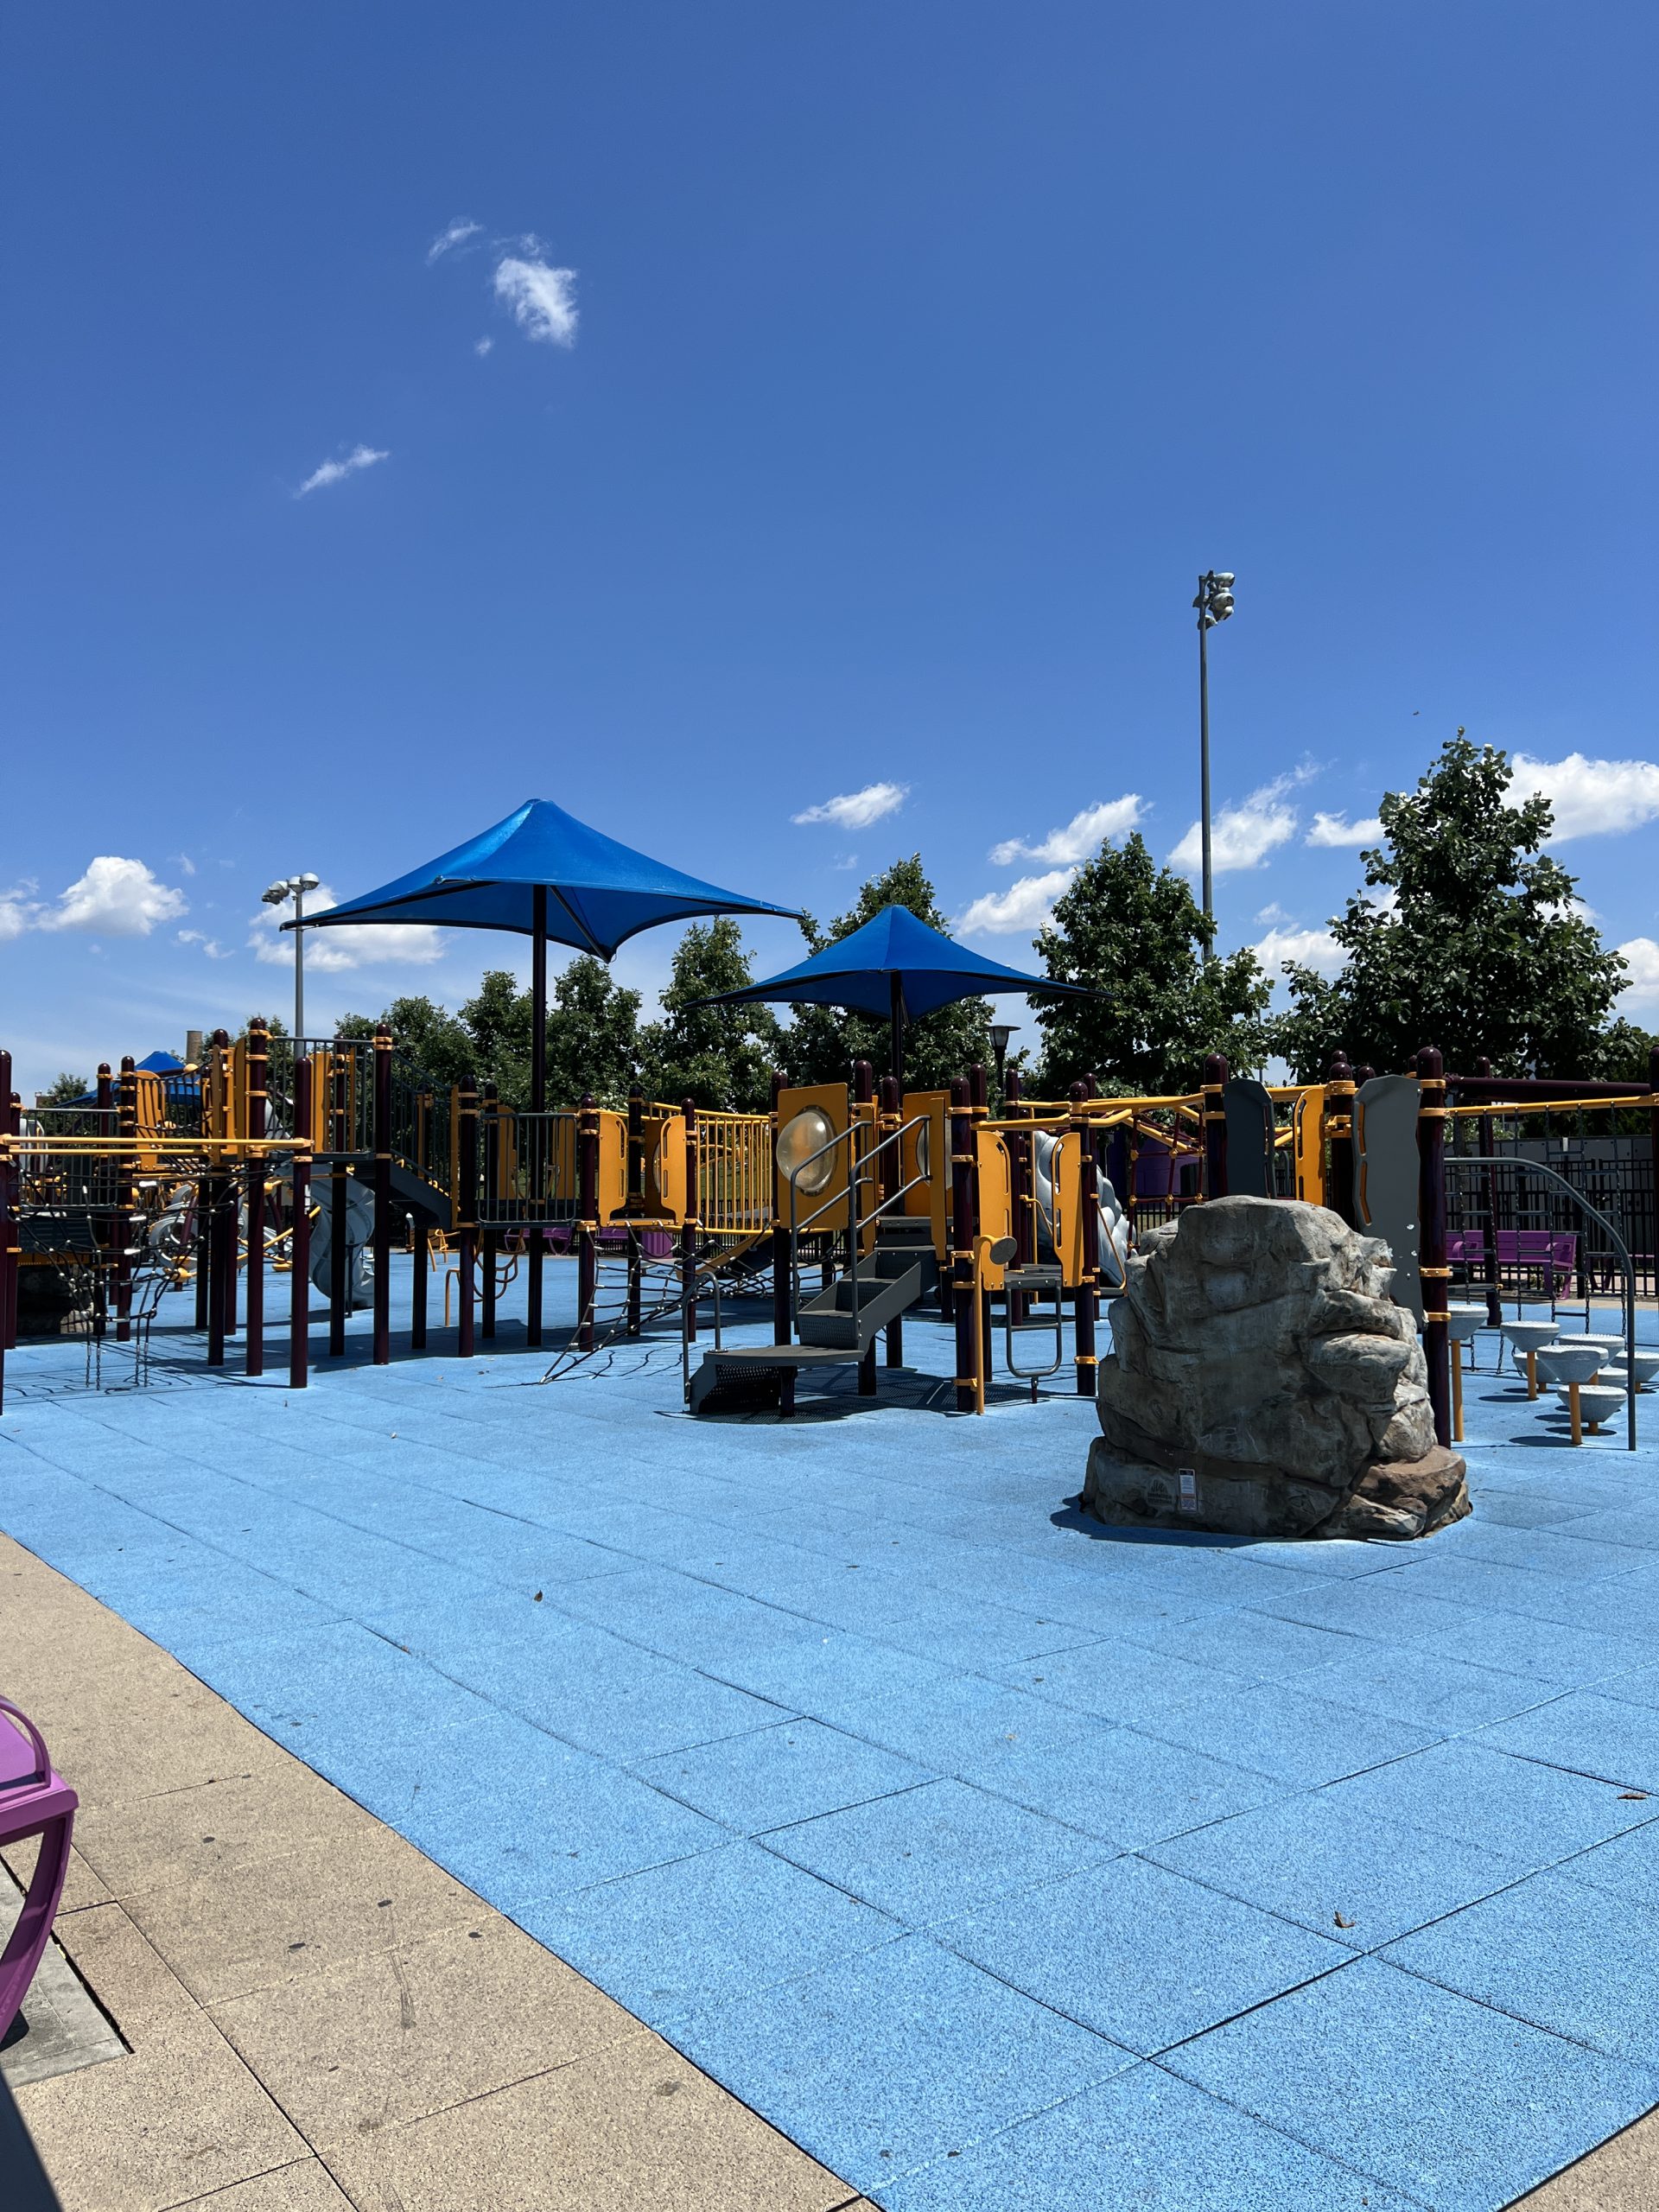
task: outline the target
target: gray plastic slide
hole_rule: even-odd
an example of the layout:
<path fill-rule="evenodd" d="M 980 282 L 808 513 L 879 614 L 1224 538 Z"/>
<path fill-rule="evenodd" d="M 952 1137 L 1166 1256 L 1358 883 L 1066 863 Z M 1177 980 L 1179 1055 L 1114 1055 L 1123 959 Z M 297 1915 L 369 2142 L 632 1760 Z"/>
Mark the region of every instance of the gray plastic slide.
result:
<path fill-rule="evenodd" d="M 1128 1229 L 1110 1181 L 1103 1172 L 1096 1170 L 1100 1228 L 1100 1265 L 1103 1281 L 1114 1287 L 1122 1287 L 1128 1247 Z M 1052 1243 L 1046 1230 L 1053 1214 L 1052 1161 L 1058 1140 L 1052 1133 L 1034 1132 L 1033 1166 L 1039 1228 L 1039 1257 L 1052 1255 Z"/>

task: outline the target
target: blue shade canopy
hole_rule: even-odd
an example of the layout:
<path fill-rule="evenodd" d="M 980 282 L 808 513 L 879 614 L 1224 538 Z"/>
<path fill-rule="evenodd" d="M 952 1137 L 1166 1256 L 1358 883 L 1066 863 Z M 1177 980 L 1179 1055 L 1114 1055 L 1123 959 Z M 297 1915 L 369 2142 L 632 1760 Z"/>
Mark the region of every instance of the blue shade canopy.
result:
<path fill-rule="evenodd" d="M 930 927 L 903 906 L 891 903 L 851 934 L 772 978 L 703 1002 L 779 1001 L 831 1004 L 878 1016 L 891 1016 L 898 1001 L 906 1018 L 914 1020 L 967 996 L 1013 992 L 1096 995 L 1086 987 L 1029 976 L 977 954 Z"/>
<path fill-rule="evenodd" d="M 304 918 L 305 930 L 343 925 L 420 924 L 534 933 L 536 891 L 546 892 L 546 937 L 607 960 L 632 935 L 662 923 L 725 914 L 748 913 L 796 918 L 794 911 L 726 890 L 666 866 L 585 825 L 550 802 L 531 799 L 484 833 L 381 888 Z"/>

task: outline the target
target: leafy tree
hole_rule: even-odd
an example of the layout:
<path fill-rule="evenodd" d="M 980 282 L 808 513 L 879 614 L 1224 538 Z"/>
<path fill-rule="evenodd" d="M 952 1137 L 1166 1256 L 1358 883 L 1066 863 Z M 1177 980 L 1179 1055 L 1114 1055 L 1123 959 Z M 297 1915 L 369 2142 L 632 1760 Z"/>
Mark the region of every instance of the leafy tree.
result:
<path fill-rule="evenodd" d="M 1548 801 L 1535 794 L 1511 803 L 1512 771 L 1503 751 L 1468 741 L 1461 728 L 1409 794 L 1388 793 L 1379 808 L 1386 844 L 1362 853 L 1366 887 L 1331 925 L 1348 962 L 1334 982 L 1287 963 L 1293 1008 L 1279 1027 L 1279 1045 L 1300 1080 L 1317 1080 L 1337 1046 L 1382 1071 L 1408 1068 L 1420 1046 L 1440 1046 L 1450 1070 L 1467 1072 L 1484 1054 L 1498 1074 L 1597 1075 L 1614 1059 L 1628 1059 L 1637 1033 L 1607 1020 L 1626 969 L 1577 906 L 1575 879 L 1543 849 L 1554 819 Z"/>
<path fill-rule="evenodd" d="M 584 953 L 575 957 L 558 976 L 549 1009 L 547 1036 L 547 1097 L 550 1106 L 575 1106 L 586 1090 L 602 1106 L 622 1107 L 639 1065 L 640 993 L 614 984 L 606 963 Z M 524 994 L 526 1035 L 530 1005 Z"/>
<path fill-rule="evenodd" d="M 879 1077 L 891 1065 L 889 1021 L 830 1007 L 798 1006 L 783 1042 L 785 1062 L 794 1081 L 804 1083 L 845 1081 L 853 1059 L 868 1058 Z M 909 1023 L 906 1040 L 906 1083 L 912 1090 L 943 1089 L 976 1062 L 991 1066 L 988 1001 L 974 996 Z M 944 931 L 950 927 L 918 854 L 895 862 L 864 884 L 854 909 L 822 931 L 809 915 L 801 925 L 812 953 L 852 933 L 891 903 L 904 906 L 931 926 Z"/>
<path fill-rule="evenodd" d="M 397 1046 L 421 1071 L 442 1086 L 455 1082 L 474 1067 L 474 1053 L 472 1039 L 462 1023 L 427 995 L 420 995 L 395 997 L 378 1018 L 348 1013 L 335 1026 L 335 1034 L 343 1039 L 368 1039 L 383 1026 L 391 1033 Z"/>
<path fill-rule="evenodd" d="M 687 927 L 675 954 L 670 982 L 660 996 L 665 1019 L 639 1032 L 639 1048 L 648 1086 L 663 1100 L 676 1104 L 688 1096 L 700 1107 L 718 1110 L 765 1112 L 770 1103 L 770 1071 L 781 1059 L 782 1033 L 776 1018 L 764 1004 L 721 1007 L 697 1007 L 692 1001 L 743 987 L 754 980 L 738 921 L 728 916 Z"/>
<path fill-rule="evenodd" d="M 478 1079 L 495 1081 L 504 1103 L 521 1106 L 528 1100 L 533 1012 L 528 990 L 521 990 L 510 970 L 491 969 L 482 975 L 477 994 L 460 1007 L 459 1020 L 472 1044 L 473 1071 Z"/>
<path fill-rule="evenodd" d="M 1188 1091 L 1198 1084 L 1205 1054 L 1223 1051 L 1235 1072 L 1259 1071 L 1273 1046 L 1267 1010 L 1272 986 L 1249 948 L 1205 963 L 1202 954 L 1214 934 L 1184 876 L 1155 863 L 1142 837 L 1134 833 L 1119 847 L 1107 843 L 1079 870 L 1034 941 L 1048 975 L 1057 980 L 1086 984 L 1103 995 L 1093 999 L 1056 999 L 1034 1008 L 1045 1040 L 1036 1082 L 1043 1096 L 1063 1096 L 1071 1083 L 1092 1072 L 1103 1089 L 1143 1096 Z"/>
<path fill-rule="evenodd" d="M 47 1108 L 66 1106 L 90 1093 L 94 1087 L 89 1079 L 66 1071 L 59 1074 L 48 1087 L 35 1094 L 35 1105 Z"/>

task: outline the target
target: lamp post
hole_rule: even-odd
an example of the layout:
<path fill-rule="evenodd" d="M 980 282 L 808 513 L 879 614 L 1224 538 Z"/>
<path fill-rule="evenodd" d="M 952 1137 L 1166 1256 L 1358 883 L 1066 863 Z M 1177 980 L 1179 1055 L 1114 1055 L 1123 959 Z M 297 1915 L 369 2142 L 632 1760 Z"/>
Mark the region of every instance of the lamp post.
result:
<path fill-rule="evenodd" d="M 314 874 L 305 873 L 272 882 L 263 895 L 263 902 L 278 907 L 292 898 L 296 905 L 295 950 L 295 1010 L 294 1033 L 296 1052 L 304 1033 L 302 944 L 303 903 L 306 893 L 319 887 L 321 879 Z"/>
<path fill-rule="evenodd" d="M 1009 1040 L 1018 1025 L 993 1022 L 989 1031 L 995 1065 L 999 1105 L 1005 1103 L 1005 1069 Z"/>
<path fill-rule="evenodd" d="M 1202 905 L 1206 921 L 1213 925 L 1211 789 L 1207 663 L 1207 632 L 1210 627 L 1229 618 L 1234 611 L 1233 573 L 1210 571 L 1198 577 L 1198 593 L 1192 604 L 1198 613 L 1200 690 Z M 1204 950 L 1206 962 L 1213 958 L 1213 927 Z"/>

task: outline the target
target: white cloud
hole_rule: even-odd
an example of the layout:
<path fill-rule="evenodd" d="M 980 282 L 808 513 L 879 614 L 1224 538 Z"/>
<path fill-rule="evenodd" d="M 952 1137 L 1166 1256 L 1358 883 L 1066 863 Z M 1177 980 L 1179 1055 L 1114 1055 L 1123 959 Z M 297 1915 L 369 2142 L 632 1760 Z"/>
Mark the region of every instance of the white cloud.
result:
<path fill-rule="evenodd" d="M 445 948 L 442 931 L 429 925 L 346 925 L 306 933 L 304 963 L 307 974 L 335 972 L 385 964 L 429 964 L 442 957 Z M 280 931 L 285 910 L 264 905 L 252 918 L 249 943 L 260 963 L 292 968 L 294 958 L 293 933 Z M 311 898 L 307 918 L 326 912 L 338 902 L 328 886 L 321 885 Z"/>
<path fill-rule="evenodd" d="M 1109 802 L 1099 803 L 1077 813 L 1065 826 L 1052 830 L 1039 844 L 1032 845 L 1014 837 L 995 845 L 989 856 L 994 864 L 1006 867 L 1021 860 L 1067 867 L 1091 858 L 1103 842 L 1129 833 L 1139 825 L 1146 810 L 1141 796 L 1131 793 Z"/>
<path fill-rule="evenodd" d="M 1628 1014 L 1653 1012 L 1659 1007 L 1659 944 L 1650 938 L 1640 937 L 1620 944 L 1617 949 L 1627 963 L 1629 975 L 1619 997 L 1619 1011 Z"/>
<path fill-rule="evenodd" d="M 80 930 L 119 936 L 148 935 L 156 924 L 186 912 L 188 905 L 181 893 L 160 882 L 146 864 L 136 859 L 104 855 L 92 858 L 84 874 L 61 893 L 57 907 L 40 912 L 37 926 L 46 930 Z"/>
<path fill-rule="evenodd" d="M 354 474 L 383 461 L 391 456 L 387 450 L 373 448 L 360 443 L 341 460 L 325 461 L 302 483 L 295 494 L 295 498 L 302 498 L 316 489 L 330 486 Z"/>
<path fill-rule="evenodd" d="M 1591 759 L 1576 751 L 1556 762 L 1547 762 L 1523 753 L 1515 755 L 1512 765 L 1516 789 L 1539 791 L 1551 802 L 1554 819 L 1550 842 L 1559 842 L 1580 836 L 1628 831 L 1659 817 L 1659 765 L 1640 760 L 1614 760 Z"/>
<path fill-rule="evenodd" d="M 480 358 L 487 356 L 493 350 L 494 341 L 493 337 L 486 335 L 476 340 L 474 348 L 475 354 Z"/>
<path fill-rule="evenodd" d="M 1072 880 L 1077 869 L 1064 867 L 1042 874 L 1018 879 L 1003 893 L 985 894 L 973 901 L 955 925 L 959 934 L 1031 935 L 1051 918 L 1054 903 Z"/>
<path fill-rule="evenodd" d="M 892 782 L 877 782 L 852 793 L 838 795 L 791 817 L 793 824 L 831 823 L 846 829 L 861 829 L 899 810 L 908 793 L 909 786 Z"/>
<path fill-rule="evenodd" d="M 579 315 L 572 293 L 576 272 L 569 269 L 552 267 L 539 260 L 505 257 L 497 264 L 493 280 L 494 291 L 531 339 L 569 347 L 575 344 Z"/>
<path fill-rule="evenodd" d="M 217 940 L 194 930 L 181 930 L 175 934 L 180 944 L 199 945 L 207 958 L 217 960 L 233 957 L 232 952 L 222 947 Z"/>
<path fill-rule="evenodd" d="M 1346 953 L 1328 930 L 1275 925 L 1253 947 L 1265 972 L 1277 979 L 1282 962 L 1292 961 L 1326 976 L 1334 976 L 1346 963 Z"/>
<path fill-rule="evenodd" d="M 1249 869 L 1260 866 L 1268 854 L 1294 837 L 1300 820 L 1295 808 L 1286 802 L 1286 793 L 1305 777 L 1286 775 L 1260 788 L 1241 802 L 1222 809 L 1212 819 L 1212 870 L 1217 874 Z M 1201 826 L 1196 821 L 1168 856 L 1171 865 L 1196 876 L 1201 870 Z"/>
<path fill-rule="evenodd" d="M 426 258 L 429 264 L 479 232 L 482 226 L 474 220 L 464 218 L 455 218 L 434 238 L 428 251 Z"/>
<path fill-rule="evenodd" d="M 1370 817 L 1351 822 L 1338 813 L 1319 811 L 1315 814 L 1305 841 L 1307 847 L 1332 849 L 1371 847 L 1380 844 L 1383 835 L 1381 817 Z"/>
<path fill-rule="evenodd" d="M 4 942 L 21 935 L 31 926 L 39 911 L 38 903 L 29 895 L 35 887 L 32 880 L 0 892 L 0 942 Z"/>

